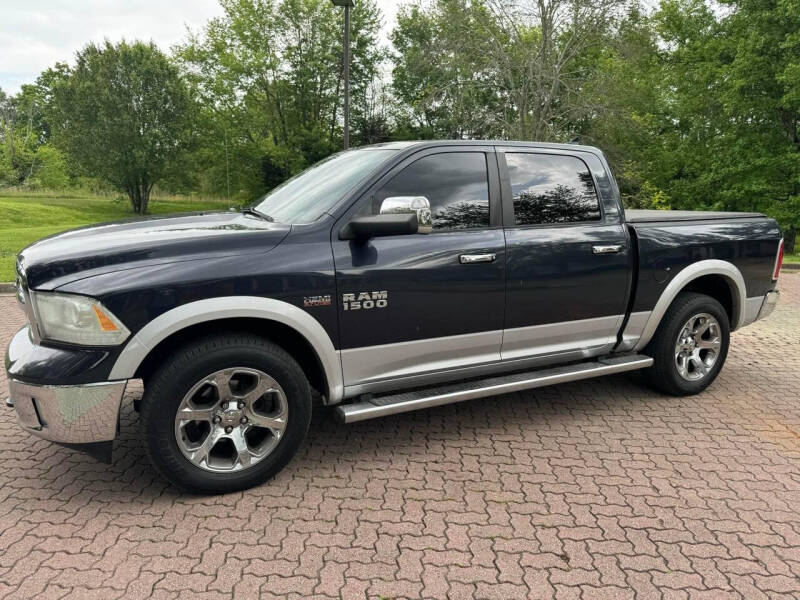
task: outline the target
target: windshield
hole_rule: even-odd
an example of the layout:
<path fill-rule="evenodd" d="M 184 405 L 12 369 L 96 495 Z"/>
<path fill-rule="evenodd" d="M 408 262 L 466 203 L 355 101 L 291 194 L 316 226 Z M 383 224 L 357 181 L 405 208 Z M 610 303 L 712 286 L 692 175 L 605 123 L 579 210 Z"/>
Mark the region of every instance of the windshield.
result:
<path fill-rule="evenodd" d="M 360 183 L 380 164 L 395 154 L 398 150 L 386 149 L 368 149 L 342 152 L 327 158 L 295 176 L 272 190 L 253 204 L 252 208 L 280 223 L 301 224 L 313 222 L 328 211 L 352 189 Z"/>

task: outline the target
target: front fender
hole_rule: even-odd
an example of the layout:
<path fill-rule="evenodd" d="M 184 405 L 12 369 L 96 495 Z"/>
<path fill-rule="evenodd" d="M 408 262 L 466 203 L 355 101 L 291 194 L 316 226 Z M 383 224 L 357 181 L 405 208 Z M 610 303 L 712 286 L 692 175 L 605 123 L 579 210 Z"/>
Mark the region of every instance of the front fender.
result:
<path fill-rule="evenodd" d="M 315 351 L 324 370 L 328 387 L 327 392 L 328 404 L 339 403 L 343 396 L 343 382 L 340 353 L 335 349 L 329 336 L 320 323 L 306 311 L 286 302 L 269 298 L 250 296 L 228 296 L 201 300 L 185 304 L 161 314 L 137 332 L 127 343 L 112 368 L 109 380 L 132 378 L 149 353 L 162 341 L 171 335 L 187 327 L 210 321 L 233 318 L 260 318 L 278 322 L 290 327 L 303 336 Z"/>

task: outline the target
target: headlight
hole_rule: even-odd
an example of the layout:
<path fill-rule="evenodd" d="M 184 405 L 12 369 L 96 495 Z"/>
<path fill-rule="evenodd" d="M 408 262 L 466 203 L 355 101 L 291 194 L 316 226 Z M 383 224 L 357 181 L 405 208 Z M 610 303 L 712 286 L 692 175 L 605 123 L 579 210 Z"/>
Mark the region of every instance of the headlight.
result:
<path fill-rule="evenodd" d="M 98 301 L 90 297 L 75 295 L 43 292 L 31 292 L 40 335 L 43 339 L 80 345 L 99 346 L 107 346 L 121 344 L 130 334 L 129 330 L 109 311 Z"/>

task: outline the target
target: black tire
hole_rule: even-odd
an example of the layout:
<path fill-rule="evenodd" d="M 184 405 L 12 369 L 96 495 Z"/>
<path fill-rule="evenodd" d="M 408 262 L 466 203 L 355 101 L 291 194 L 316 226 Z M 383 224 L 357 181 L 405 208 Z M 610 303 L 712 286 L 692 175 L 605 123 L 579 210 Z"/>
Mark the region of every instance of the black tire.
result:
<path fill-rule="evenodd" d="M 310 386 L 302 370 L 295 360 L 280 347 L 263 338 L 248 334 L 226 334 L 206 337 L 189 343 L 170 358 L 149 380 L 141 402 L 140 426 L 150 459 L 162 475 L 180 489 L 193 493 L 217 494 L 246 489 L 264 482 L 276 474 L 289 462 L 300 446 L 306 434 L 311 420 L 312 406 Z M 179 448 L 175 432 L 175 416 L 183 398 L 198 381 L 220 370 L 237 367 L 257 369 L 266 373 L 280 385 L 288 403 L 288 416 L 285 429 L 271 452 L 257 463 L 243 470 L 223 473 L 207 471 L 192 463 Z"/>
<path fill-rule="evenodd" d="M 654 358 L 654 365 L 643 373 L 646 383 L 657 391 L 676 396 L 687 396 L 697 394 L 706 389 L 716 378 L 723 366 L 727 356 L 730 339 L 730 326 L 728 314 L 718 301 L 706 295 L 690 292 L 685 292 L 678 295 L 665 314 L 653 338 L 643 353 Z M 676 360 L 676 343 L 680 334 L 688 320 L 703 313 L 710 315 L 716 319 L 719 325 L 720 347 L 715 361 L 706 374 L 693 381 L 688 380 L 680 374 Z"/>

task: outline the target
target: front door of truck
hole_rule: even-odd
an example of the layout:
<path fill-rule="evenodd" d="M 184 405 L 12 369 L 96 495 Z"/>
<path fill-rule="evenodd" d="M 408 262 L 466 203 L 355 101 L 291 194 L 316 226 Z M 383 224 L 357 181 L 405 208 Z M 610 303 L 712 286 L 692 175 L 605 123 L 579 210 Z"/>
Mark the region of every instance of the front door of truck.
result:
<path fill-rule="evenodd" d="M 399 380 L 409 383 L 408 378 L 434 375 L 472 365 L 499 361 L 504 319 L 505 283 L 505 242 L 501 222 L 499 180 L 494 149 L 474 146 L 425 149 L 411 156 L 380 178 L 337 224 L 333 231 L 333 248 L 336 271 L 341 357 L 347 394 L 390 389 Z M 339 240 L 339 231 L 352 217 L 378 214 L 385 198 L 423 196 L 429 200 L 433 219 L 432 233 L 376 237 L 365 241 Z"/>
<path fill-rule="evenodd" d="M 501 172 L 507 243 L 507 302 L 502 356 L 505 361 L 534 357 L 553 357 L 552 362 L 565 359 L 565 353 L 577 358 L 602 354 L 612 349 L 626 310 L 629 280 L 632 270 L 630 244 L 609 178 L 601 161 L 594 154 L 508 146 L 498 153 Z"/>

